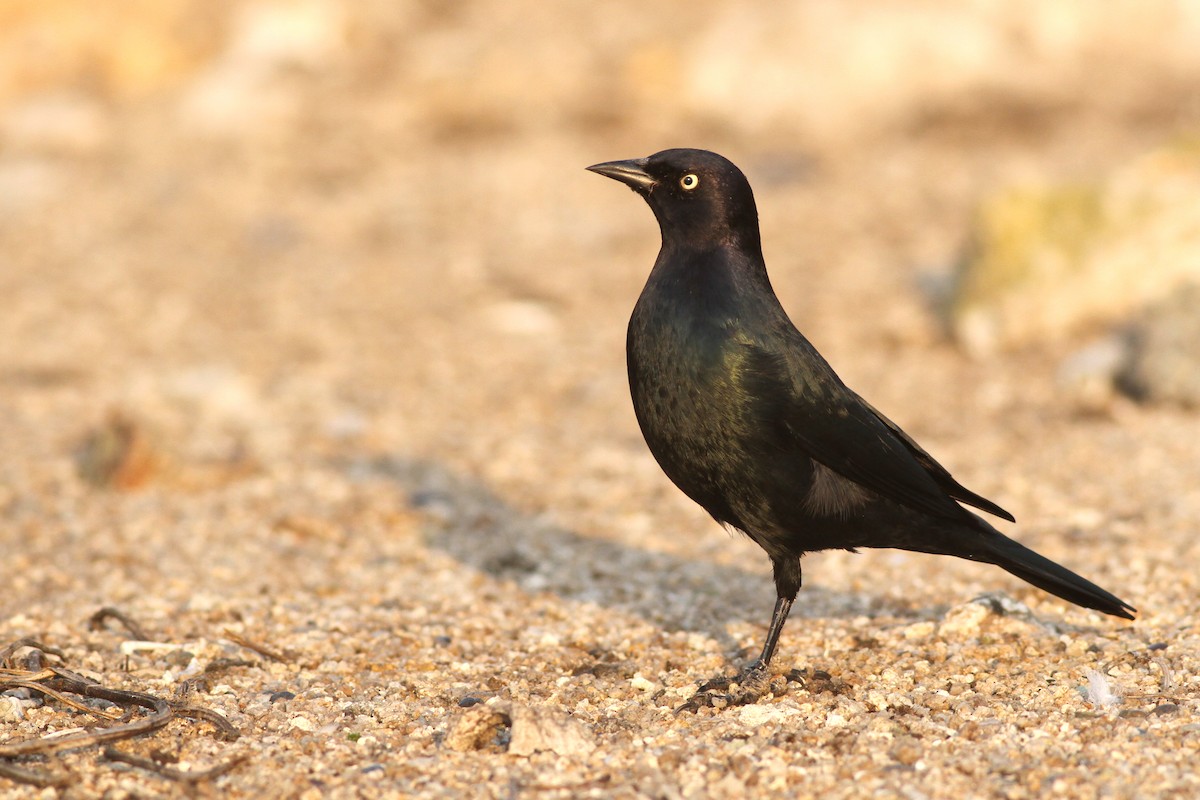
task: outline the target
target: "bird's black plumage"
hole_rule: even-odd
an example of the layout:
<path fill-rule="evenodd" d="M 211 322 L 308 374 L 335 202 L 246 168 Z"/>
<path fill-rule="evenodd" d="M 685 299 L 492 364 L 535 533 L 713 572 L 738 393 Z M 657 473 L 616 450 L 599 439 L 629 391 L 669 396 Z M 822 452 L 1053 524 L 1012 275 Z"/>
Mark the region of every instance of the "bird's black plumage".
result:
<path fill-rule="evenodd" d="M 634 409 L 649 448 L 669 478 L 719 522 L 743 531 L 765 549 L 773 564 L 778 600 L 762 656 L 741 677 L 737 702 L 752 700 L 762 691 L 780 631 L 800 585 L 800 557 L 807 552 L 835 548 L 886 547 L 948 555 L 995 564 L 1038 587 L 1078 605 L 1132 620 L 1133 607 L 1100 587 L 1004 536 L 960 502 L 1014 522 L 1009 512 L 964 487 L 896 425 L 847 387 L 789 319 L 773 291 L 763 260 L 755 199 L 743 173 L 724 157 L 702 150 L 674 149 L 640 159 L 597 164 L 588 169 L 627 184 L 648 202 L 661 226 L 662 248 L 629 322 L 626 358 Z"/>

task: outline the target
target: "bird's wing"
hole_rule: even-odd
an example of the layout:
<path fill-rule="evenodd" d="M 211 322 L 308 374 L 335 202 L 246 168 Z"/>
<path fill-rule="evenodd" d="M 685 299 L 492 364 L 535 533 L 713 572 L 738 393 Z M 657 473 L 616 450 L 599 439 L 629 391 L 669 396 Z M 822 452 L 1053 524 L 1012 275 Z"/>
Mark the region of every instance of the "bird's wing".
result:
<path fill-rule="evenodd" d="M 757 344 L 744 344 L 741 377 L 770 430 L 802 449 L 809 457 L 837 473 L 890 500 L 940 517 L 961 518 L 968 514 L 952 497 L 1012 520 L 1006 511 L 960 486 L 944 468 L 893 423 L 886 419 L 841 382 L 817 351 L 800 336 L 785 356 Z"/>
<path fill-rule="evenodd" d="M 953 498 L 1011 522 L 1015 522 L 1015 516 L 995 503 L 968 489 L 957 482 L 949 472 L 897 425 L 859 396 L 855 395 L 859 402 L 891 430 L 906 446 L 914 457 L 941 489 Z"/>

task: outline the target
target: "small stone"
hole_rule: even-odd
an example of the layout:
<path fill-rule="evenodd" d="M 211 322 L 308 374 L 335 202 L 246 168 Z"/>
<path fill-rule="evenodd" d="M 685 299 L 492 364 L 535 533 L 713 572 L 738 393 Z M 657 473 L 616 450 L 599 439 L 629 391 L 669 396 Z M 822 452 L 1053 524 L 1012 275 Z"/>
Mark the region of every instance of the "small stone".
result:
<path fill-rule="evenodd" d="M 978 634 L 981 626 L 992 612 L 986 605 L 972 602 L 961 605 L 950 610 L 943 619 L 939 631 L 942 636 L 972 636 Z"/>
<path fill-rule="evenodd" d="M 113 412 L 105 422 L 88 433 L 76 453 L 76 470 L 80 477 L 95 487 L 123 491 L 134 490 L 147 484 L 163 466 L 164 456 L 144 425 L 119 412 Z"/>
<path fill-rule="evenodd" d="M 455 719 L 445 737 L 444 744 L 453 751 L 464 752 L 482 749 L 496 743 L 500 732 L 508 724 L 509 718 L 498 708 L 484 704 L 476 704 L 468 707 Z"/>
<path fill-rule="evenodd" d="M 8 696 L 4 696 L 0 698 L 0 722 L 7 722 L 11 723 L 18 722 L 24 719 L 25 715 L 25 709 L 29 702 L 16 697 Z"/>
<path fill-rule="evenodd" d="M 1109 407 L 1116 393 L 1116 380 L 1130 358 L 1131 344 L 1127 336 L 1114 334 L 1092 342 L 1067 357 L 1058 367 L 1056 378 L 1059 388 L 1076 407 L 1084 411 L 1104 411 Z"/>
<path fill-rule="evenodd" d="M 900 764 L 906 766 L 914 766 L 923 756 L 924 751 L 917 739 L 911 736 L 901 736 L 895 741 L 890 750 L 891 757 Z"/>
<path fill-rule="evenodd" d="M 510 754 L 526 756 L 539 751 L 549 751 L 562 755 L 581 755 L 589 753 L 596 747 L 591 729 L 574 718 L 545 708 L 534 708 L 526 706 L 514 706 L 511 713 L 512 723 L 512 737 L 509 749 Z"/>
<path fill-rule="evenodd" d="M 753 704 L 741 707 L 738 712 L 740 722 L 748 727 L 755 727 L 768 723 L 782 721 L 789 715 L 776 706 L 761 704 Z"/>
<path fill-rule="evenodd" d="M 658 685 L 643 676 L 637 672 L 630 681 L 632 687 L 641 691 L 648 692 L 654 691 L 658 689 Z"/>
<path fill-rule="evenodd" d="M 922 621 L 906 626 L 903 630 L 903 634 L 905 639 L 909 641 L 926 638 L 934 633 L 936 626 L 932 621 Z"/>
<path fill-rule="evenodd" d="M 1149 403 L 1167 403 L 1193 409 L 1200 407 L 1200 282 L 1180 289 L 1161 301 L 1150 306 L 1140 316 L 1132 337 L 1131 353 L 1124 368 L 1117 377 L 1119 387 L 1135 399 Z"/>

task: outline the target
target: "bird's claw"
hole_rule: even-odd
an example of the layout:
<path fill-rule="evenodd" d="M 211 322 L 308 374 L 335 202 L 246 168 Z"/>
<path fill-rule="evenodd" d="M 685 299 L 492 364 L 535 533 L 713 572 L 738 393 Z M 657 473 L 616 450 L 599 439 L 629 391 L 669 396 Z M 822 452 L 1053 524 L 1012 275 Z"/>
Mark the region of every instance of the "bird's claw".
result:
<path fill-rule="evenodd" d="M 776 696 L 785 694 L 787 690 L 788 675 L 779 674 L 772 675 L 768 667 L 760 662 L 755 662 L 733 677 L 718 677 L 705 682 L 698 687 L 696 693 L 677 709 L 675 713 L 694 712 L 706 707 L 718 709 L 734 706 L 752 704 L 769 692 Z"/>

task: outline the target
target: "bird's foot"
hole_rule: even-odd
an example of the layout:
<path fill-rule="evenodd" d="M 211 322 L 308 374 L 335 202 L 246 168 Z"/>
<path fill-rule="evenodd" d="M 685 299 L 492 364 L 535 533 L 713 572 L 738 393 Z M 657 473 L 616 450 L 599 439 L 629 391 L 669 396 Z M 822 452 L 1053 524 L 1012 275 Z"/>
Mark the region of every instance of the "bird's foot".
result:
<path fill-rule="evenodd" d="M 753 704 L 767 694 L 778 697 L 788 694 L 792 684 L 818 691 L 836 690 L 838 683 L 826 672 L 819 670 L 793 669 L 785 673 L 771 674 L 768 668 L 757 660 L 733 677 L 718 677 L 701 684 L 694 695 L 685 703 L 676 709 L 676 713 L 695 712 L 707 707 L 717 709 L 733 706 Z"/>
<path fill-rule="evenodd" d="M 755 661 L 733 677 L 720 677 L 707 681 L 699 686 L 695 694 L 683 705 L 676 709 L 676 713 L 681 713 L 686 711 L 695 712 L 702 708 L 708 707 L 719 709 L 731 706 L 752 704 L 769 692 L 774 695 L 786 694 L 787 688 L 788 676 L 781 674 L 772 675 L 768 666 L 759 661 Z"/>

